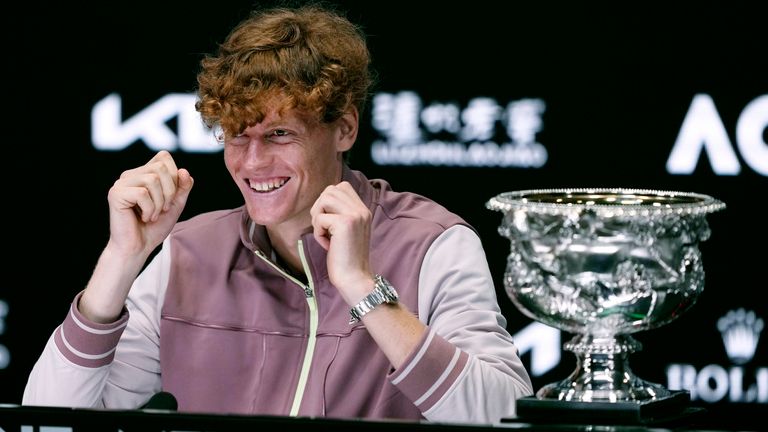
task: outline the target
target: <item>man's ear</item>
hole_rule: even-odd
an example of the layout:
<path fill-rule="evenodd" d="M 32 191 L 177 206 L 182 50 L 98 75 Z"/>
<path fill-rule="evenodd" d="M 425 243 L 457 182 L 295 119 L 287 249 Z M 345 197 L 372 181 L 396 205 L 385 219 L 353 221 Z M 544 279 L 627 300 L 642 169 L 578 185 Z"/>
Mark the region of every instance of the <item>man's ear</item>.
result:
<path fill-rule="evenodd" d="M 340 118 L 337 121 L 337 139 L 336 150 L 339 152 L 344 152 L 350 150 L 355 142 L 356 141 L 359 128 L 359 114 L 357 109 L 353 106 Z"/>

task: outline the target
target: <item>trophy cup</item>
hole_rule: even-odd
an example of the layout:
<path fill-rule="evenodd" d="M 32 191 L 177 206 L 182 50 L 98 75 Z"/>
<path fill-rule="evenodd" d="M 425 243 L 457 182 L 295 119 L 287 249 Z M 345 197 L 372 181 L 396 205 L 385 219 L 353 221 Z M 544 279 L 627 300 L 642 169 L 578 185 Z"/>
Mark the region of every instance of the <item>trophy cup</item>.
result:
<path fill-rule="evenodd" d="M 554 419 L 558 421 L 603 420 L 631 423 L 650 423 L 686 415 L 691 396 L 684 390 L 672 391 L 659 384 L 643 380 L 634 374 L 629 366 L 629 355 L 643 348 L 630 334 L 664 325 L 676 319 L 693 305 L 704 288 L 703 264 L 698 244 L 711 236 L 705 215 L 726 208 L 723 202 L 703 194 L 642 189 L 606 188 L 525 190 L 501 193 L 488 201 L 485 207 L 505 213 L 498 232 L 511 242 L 504 279 L 506 293 L 521 312 L 536 321 L 576 335 L 562 347 L 576 355 L 577 367 L 567 379 L 541 387 L 534 396 L 517 400 L 518 418 Z"/>

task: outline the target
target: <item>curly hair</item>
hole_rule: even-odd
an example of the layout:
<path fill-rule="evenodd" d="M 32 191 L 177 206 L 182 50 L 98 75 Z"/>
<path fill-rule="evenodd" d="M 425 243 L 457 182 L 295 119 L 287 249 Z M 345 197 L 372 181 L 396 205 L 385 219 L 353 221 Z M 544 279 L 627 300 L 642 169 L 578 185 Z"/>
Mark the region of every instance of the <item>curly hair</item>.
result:
<path fill-rule="evenodd" d="M 317 121 L 328 123 L 338 119 L 353 105 L 362 113 L 373 79 L 369 66 L 371 60 L 364 33 L 360 28 L 338 13 L 317 3 L 293 8 L 279 7 L 254 11 L 249 17 L 236 26 L 220 46 L 217 53 L 203 58 L 197 78 L 199 99 L 195 105 L 207 127 L 219 125 L 227 135 L 241 133 L 246 127 L 263 121 L 268 104 L 277 102 L 279 111 L 296 108 L 314 116 Z"/>

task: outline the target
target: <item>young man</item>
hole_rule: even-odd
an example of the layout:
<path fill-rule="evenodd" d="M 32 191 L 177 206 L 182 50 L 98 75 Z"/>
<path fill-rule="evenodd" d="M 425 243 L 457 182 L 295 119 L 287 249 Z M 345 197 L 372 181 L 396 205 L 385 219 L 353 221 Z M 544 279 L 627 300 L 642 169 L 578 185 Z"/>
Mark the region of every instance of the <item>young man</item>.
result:
<path fill-rule="evenodd" d="M 207 124 L 217 130 L 224 147 L 224 163 L 244 198 L 243 207 L 206 213 L 178 223 L 194 181 L 188 171 L 177 167 L 169 152 L 159 152 L 146 165 L 124 172 L 109 191 L 110 238 L 85 289 L 76 295 L 65 321 L 56 329 L 33 370 L 23 397 L 23 404 L 121 408 L 138 408 L 160 389 L 175 394 L 181 411 L 370 418 L 389 418 L 492 423 L 515 415 L 515 399 L 532 394 L 532 386 L 505 325 L 479 237 L 464 220 L 432 201 L 416 194 L 394 192 L 384 180 L 370 180 L 344 163 L 344 154 L 353 147 L 371 81 L 370 58 L 363 33 L 341 15 L 317 6 L 259 10 L 235 28 L 215 56 L 204 59 L 198 79 L 200 99 L 196 107 Z M 142 271 L 154 249 L 163 247 Z"/>

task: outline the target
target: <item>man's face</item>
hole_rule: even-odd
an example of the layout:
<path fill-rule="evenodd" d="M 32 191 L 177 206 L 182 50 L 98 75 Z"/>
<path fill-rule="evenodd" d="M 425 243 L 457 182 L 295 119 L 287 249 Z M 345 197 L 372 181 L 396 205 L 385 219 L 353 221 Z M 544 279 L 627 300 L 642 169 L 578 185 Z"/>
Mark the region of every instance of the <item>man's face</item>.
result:
<path fill-rule="evenodd" d="M 281 116 L 275 111 L 269 111 L 263 121 L 244 130 L 242 134 L 225 141 L 224 157 L 227 168 L 244 197 L 246 206 L 252 220 L 258 224 L 274 229 L 286 228 L 303 229 L 311 226 L 310 208 L 326 186 L 337 183 L 341 180 L 342 162 L 341 153 L 352 146 L 343 133 L 342 121 L 326 124 L 310 121 L 309 118 L 294 110 L 287 110 Z"/>

